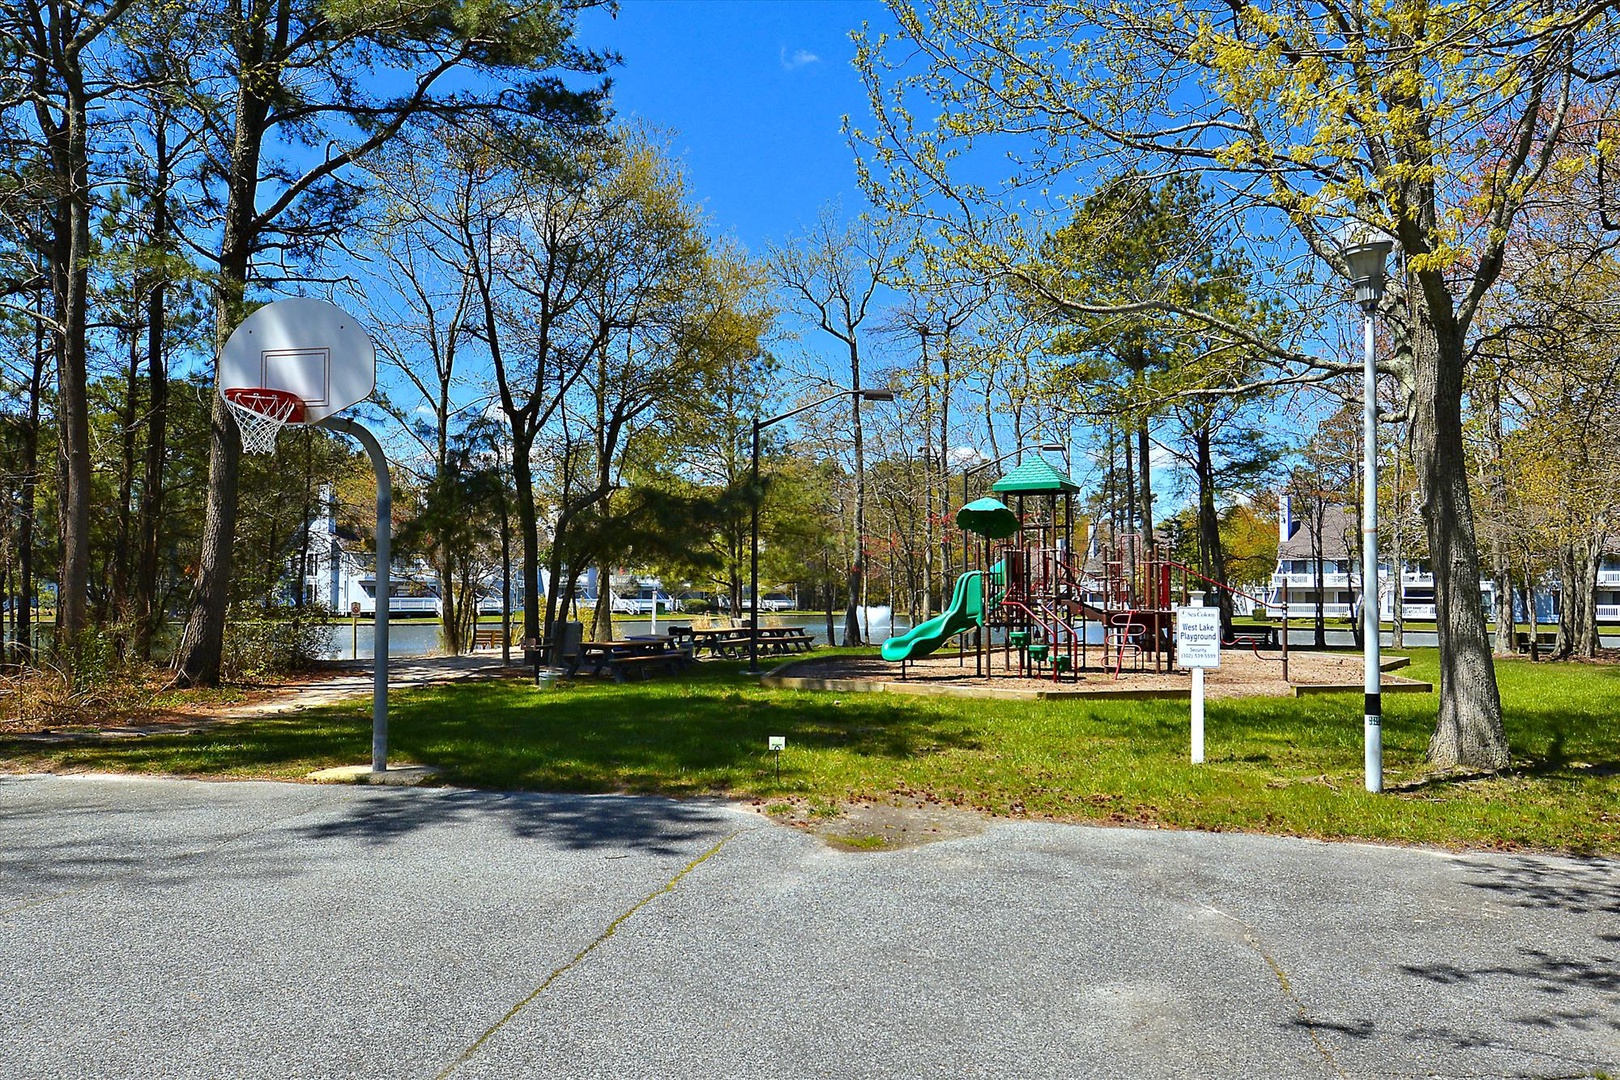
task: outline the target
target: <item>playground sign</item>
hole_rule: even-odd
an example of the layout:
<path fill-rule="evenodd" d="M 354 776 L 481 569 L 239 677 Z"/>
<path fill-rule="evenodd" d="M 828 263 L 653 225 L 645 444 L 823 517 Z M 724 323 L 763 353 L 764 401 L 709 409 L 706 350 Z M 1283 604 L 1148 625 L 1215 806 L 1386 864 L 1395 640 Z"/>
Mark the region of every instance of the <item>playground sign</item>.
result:
<path fill-rule="evenodd" d="M 1221 613 L 1219 608 L 1178 607 L 1176 625 L 1177 665 L 1192 670 L 1191 709 L 1191 762 L 1204 763 L 1204 668 L 1219 667 L 1221 636 Z"/>
<path fill-rule="evenodd" d="M 1182 607 L 1177 610 L 1176 638 L 1178 666 L 1195 670 L 1220 666 L 1221 624 L 1219 608 L 1203 607 Z"/>

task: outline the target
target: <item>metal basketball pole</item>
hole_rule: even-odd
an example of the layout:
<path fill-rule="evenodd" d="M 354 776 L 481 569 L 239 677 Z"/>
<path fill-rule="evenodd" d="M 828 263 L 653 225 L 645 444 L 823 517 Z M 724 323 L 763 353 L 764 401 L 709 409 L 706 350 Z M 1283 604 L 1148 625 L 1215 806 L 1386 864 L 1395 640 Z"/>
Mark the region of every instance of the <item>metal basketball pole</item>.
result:
<path fill-rule="evenodd" d="M 354 437 L 367 452 L 373 467 L 377 485 L 376 570 L 374 633 L 374 691 L 373 696 L 372 773 L 386 772 L 388 723 L 387 706 L 389 656 L 389 613 L 391 590 L 391 484 L 387 460 L 380 444 L 368 430 L 356 421 L 340 416 L 332 416 L 316 425 Z"/>

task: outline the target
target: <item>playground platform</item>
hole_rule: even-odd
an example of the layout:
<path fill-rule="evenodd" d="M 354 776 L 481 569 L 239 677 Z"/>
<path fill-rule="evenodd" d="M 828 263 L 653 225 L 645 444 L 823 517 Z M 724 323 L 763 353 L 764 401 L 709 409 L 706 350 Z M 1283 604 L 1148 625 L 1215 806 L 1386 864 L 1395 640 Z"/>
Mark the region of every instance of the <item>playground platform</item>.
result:
<path fill-rule="evenodd" d="M 952 649 L 911 662 L 904 679 L 899 678 L 895 665 L 875 655 L 810 657 L 777 667 L 761 680 L 769 688 L 952 696 L 1003 700 L 1098 699 L 1188 699 L 1192 687 L 1189 671 L 1123 671 L 1117 680 L 1110 671 L 1084 671 L 1077 679 L 1054 682 L 1050 675 L 1023 678 L 1014 670 L 1003 670 L 998 650 L 990 676 L 975 676 L 970 653 L 964 666 Z M 1276 653 L 1258 655 L 1237 649 L 1223 652 L 1221 667 L 1206 672 L 1206 696 L 1211 699 L 1262 696 L 1280 697 L 1337 692 L 1362 692 L 1362 658 L 1360 654 L 1295 650 L 1290 653 L 1289 679 L 1284 681 Z M 1385 656 L 1381 665 L 1383 693 L 1428 693 L 1434 690 L 1431 683 L 1391 674 L 1409 664 L 1407 657 Z"/>

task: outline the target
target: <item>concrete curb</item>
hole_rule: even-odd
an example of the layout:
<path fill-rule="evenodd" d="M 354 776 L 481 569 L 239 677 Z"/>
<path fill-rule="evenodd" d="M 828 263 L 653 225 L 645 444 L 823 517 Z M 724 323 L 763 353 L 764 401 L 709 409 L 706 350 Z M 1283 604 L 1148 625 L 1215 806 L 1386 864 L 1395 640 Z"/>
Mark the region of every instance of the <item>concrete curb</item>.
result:
<path fill-rule="evenodd" d="M 370 765 L 340 766 L 317 770 L 307 774 L 306 779 L 319 783 L 367 784 L 393 786 L 418 786 L 438 775 L 440 770 L 431 766 L 408 764 L 390 765 L 385 772 L 373 772 Z"/>

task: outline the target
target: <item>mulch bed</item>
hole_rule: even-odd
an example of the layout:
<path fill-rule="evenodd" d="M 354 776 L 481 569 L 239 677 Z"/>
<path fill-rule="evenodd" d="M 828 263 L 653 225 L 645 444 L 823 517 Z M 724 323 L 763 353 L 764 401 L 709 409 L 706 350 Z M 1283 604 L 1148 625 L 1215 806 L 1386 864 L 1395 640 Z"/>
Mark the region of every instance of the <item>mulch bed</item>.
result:
<path fill-rule="evenodd" d="M 1233 648 L 1222 650 L 1220 668 L 1206 670 L 1206 697 L 1215 698 L 1258 696 L 1292 696 L 1295 686 L 1361 685 L 1363 662 L 1361 653 L 1289 651 L 1289 680 L 1282 679 L 1281 651 L 1260 651 Z M 991 655 L 990 676 L 976 676 L 971 652 L 960 662 L 955 651 L 944 651 L 907 665 L 906 681 L 990 688 L 1097 690 L 1101 692 L 1121 690 L 1189 690 L 1192 676 L 1184 671 L 1153 672 L 1150 657 L 1144 658 L 1144 671 L 1133 671 L 1128 665 L 1116 680 L 1112 671 L 1091 667 L 1081 672 L 1079 680 L 1024 677 L 1006 667 L 1000 649 Z M 873 655 L 811 658 L 794 664 L 788 675 L 793 677 L 898 682 L 901 677 L 900 665 Z M 1384 671 L 1384 684 L 1415 683 L 1412 679 Z M 1100 650 L 1093 648 L 1089 659 L 1096 665 Z M 1395 657 L 1385 654 L 1386 663 Z"/>

